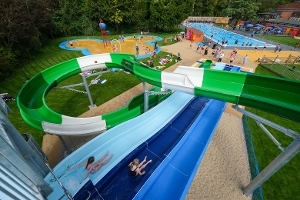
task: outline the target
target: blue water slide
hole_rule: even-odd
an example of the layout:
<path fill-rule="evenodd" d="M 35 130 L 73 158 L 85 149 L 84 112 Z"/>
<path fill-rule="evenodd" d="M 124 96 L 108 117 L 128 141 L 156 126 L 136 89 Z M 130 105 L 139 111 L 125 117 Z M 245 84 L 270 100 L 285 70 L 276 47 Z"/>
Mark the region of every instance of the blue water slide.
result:
<path fill-rule="evenodd" d="M 143 143 L 126 157 L 99 182 L 96 187 L 103 199 L 131 199 L 142 186 L 151 174 L 168 155 L 190 127 L 205 106 L 209 100 L 205 98 L 198 97 L 193 99 L 172 119 L 152 137 Z M 148 159 L 152 159 L 152 163 L 148 165 L 145 169 L 147 172 L 146 176 L 132 177 L 129 173 L 128 164 L 135 158 L 142 160 L 146 155 Z M 127 187 L 120 187 L 124 185 Z"/>
<path fill-rule="evenodd" d="M 184 199 L 207 149 L 212 138 L 218 123 L 225 108 L 226 103 L 216 100 L 211 100 L 202 111 L 193 124 L 162 163 L 158 167 L 152 174 L 147 181 L 138 192 L 133 199 Z"/>
<path fill-rule="evenodd" d="M 152 109 L 138 117 L 121 124 L 103 133 L 87 143 L 60 162 L 53 170 L 56 176 L 60 177 L 61 182 L 72 196 L 84 189 L 85 186 L 90 184 L 95 185 L 101 180 L 116 166 L 143 143 L 168 124 L 170 120 L 174 118 L 186 105 L 195 96 L 184 93 L 176 92 L 167 99 Z M 85 161 L 89 156 L 93 156 L 98 160 L 108 149 L 115 156 L 95 174 L 90 174 L 88 179 L 82 182 L 85 172 L 84 167 L 77 168 L 71 171 L 72 172 L 67 171 L 68 167 Z M 63 199 L 64 193 L 52 175 L 48 174 L 45 179 L 55 191 L 48 196 L 48 199 Z"/>
<path fill-rule="evenodd" d="M 176 199 L 181 196 L 184 197 L 198 167 L 202 159 L 216 126 L 225 107 L 226 103 L 201 97 L 198 97 L 193 99 L 167 124 L 154 135 L 139 146 L 127 156 L 94 186 L 91 182 L 78 192 L 74 199 L 80 199 L 87 198 L 89 194 L 85 191 L 90 191 L 93 199 L 100 197 L 105 199 Z M 143 176 L 133 177 L 129 174 L 128 163 L 135 158 L 142 160 L 146 156 L 154 161 L 144 169 L 148 172 Z M 157 184 L 162 184 L 163 186 L 157 187 Z"/>

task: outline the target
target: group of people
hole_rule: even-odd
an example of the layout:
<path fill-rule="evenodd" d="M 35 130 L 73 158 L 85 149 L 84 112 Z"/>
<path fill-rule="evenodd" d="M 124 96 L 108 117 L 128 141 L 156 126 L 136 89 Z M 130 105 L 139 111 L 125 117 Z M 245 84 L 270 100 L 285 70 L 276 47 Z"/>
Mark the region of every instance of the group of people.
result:
<path fill-rule="evenodd" d="M 199 45 L 198 44 L 196 51 L 197 52 L 201 53 L 199 54 L 207 55 L 208 53 L 208 46 L 202 45 L 203 46 Z"/>
<path fill-rule="evenodd" d="M 85 161 L 76 165 L 72 167 L 68 167 L 68 171 L 78 168 L 82 166 L 85 166 L 86 173 L 83 180 L 79 183 L 82 183 L 89 175 L 90 174 L 94 174 L 97 172 L 105 165 L 111 160 L 114 155 L 115 154 L 109 154 L 109 151 L 107 151 L 99 160 L 95 161 L 95 157 L 94 156 L 90 156 L 87 161 Z M 136 158 L 131 162 L 130 162 L 128 166 L 129 168 L 129 173 L 132 177 L 133 176 L 143 175 L 147 172 L 142 170 L 150 163 L 153 161 L 151 159 L 147 161 L 147 157 L 146 155 L 144 159 L 141 163 L 138 158 Z"/>
<path fill-rule="evenodd" d="M 124 35 L 120 35 L 119 34 L 118 39 L 120 42 L 124 42 L 125 40 Z"/>

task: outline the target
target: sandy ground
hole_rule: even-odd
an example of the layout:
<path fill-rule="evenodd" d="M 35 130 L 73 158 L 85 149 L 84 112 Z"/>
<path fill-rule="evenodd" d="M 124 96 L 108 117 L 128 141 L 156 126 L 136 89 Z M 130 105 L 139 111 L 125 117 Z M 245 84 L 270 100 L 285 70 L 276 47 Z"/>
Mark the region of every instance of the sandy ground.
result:
<path fill-rule="evenodd" d="M 250 175 L 245 143 L 242 127 L 241 114 L 231 108 L 231 104 L 228 103 L 212 140 L 188 192 L 186 199 L 195 199 L 216 200 L 220 199 L 227 200 L 237 199 L 235 200 L 251 199 L 250 197 L 243 195 L 241 188 L 246 186 L 250 179 Z M 196 51 L 196 45 L 189 49 L 190 42 L 185 40 L 169 46 L 163 46 L 161 50 L 176 54 L 181 53 L 182 60 L 166 70 L 170 72 L 174 71 L 179 65 L 192 66 L 198 60 L 205 58 L 212 59 L 211 52 L 211 48 L 206 58 Z M 128 102 L 130 99 L 143 91 L 142 83 L 106 103 L 84 113 L 81 116 L 85 117 L 98 115 L 109 112 L 123 106 L 116 102 Z M 57 155 L 61 153 L 62 149 L 57 143 L 59 142 L 56 136 L 45 135 L 42 147 L 54 167 L 58 160 Z M 244 66 L 254 70 L 257 64 L 250 59 Z M 244 56 L 238 54 L 234 63 L 236 65 L 241 65 Z M 223 62 L 228 62 L 230 50 L 224 49 L 225 55 Z"/>
<path fill-rule="evenodd" d="M 151 50 L 153 50 L 153 46 L 146 44 L 146 42 L 155 40 L 155 37 L 147 36 L 143 36 L 143 39 L 140 39 L 138 36 L 135 40 L 132 36 L 132 38 L 126 38 L 125 37 L 124 42 L 120 42 L 117 40 L 112 40 L 110 45 L 109 45 L 105 47 L 104 44 L 98 41 L 94 40 L 84 39 L 76 40 L 72 40 L 73 46 L 74 49 L 79 48 L 86 48 L 93 54 L 109 53 L 114 52 L 113 47 L 115 47 L 117 52 L 124 52 L 134 54 L 136 54 L 136 45 L 139 46 L 139 55 L 144 55 L 150 53 L 146 51 L 148 46 Z M 67 46 L 71 47 L 70 45 Z"/>

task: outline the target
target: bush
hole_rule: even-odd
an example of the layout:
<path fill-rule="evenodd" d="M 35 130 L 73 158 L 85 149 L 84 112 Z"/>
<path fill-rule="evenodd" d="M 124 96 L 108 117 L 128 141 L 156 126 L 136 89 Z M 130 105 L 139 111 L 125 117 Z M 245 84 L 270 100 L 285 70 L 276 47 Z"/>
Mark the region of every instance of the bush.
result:
<path fill-rule="evenodd" d="M 8 48 L 6 48 L 2 46 L 0 46 L 0 79 L 2 80 L 8 77 L 12 74 L 13 74 L 13 71 L 17 63 L 16 57 L 14 53 Z"/>

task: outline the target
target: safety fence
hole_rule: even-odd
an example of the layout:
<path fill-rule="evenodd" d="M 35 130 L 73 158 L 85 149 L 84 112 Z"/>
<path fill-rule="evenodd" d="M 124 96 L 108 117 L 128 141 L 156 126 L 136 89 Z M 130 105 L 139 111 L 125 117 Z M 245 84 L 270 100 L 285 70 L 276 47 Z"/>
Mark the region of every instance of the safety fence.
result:
<path fill-rule="evenodd" d="M 246 145 L 247 146 L 248 160 L 250 168 L 251 179 L 253 179 L 260 173 L 259 166 L 254 149 L 254 147 L 252 141 L 252 135 L 251 130 L 248 123 L 248 117 L 244 115 L 243 115 L 242 119 Z M 263 200 L 263 191 L 261 186 L 260 186 L 253 192 L 252 196 L 252 200 Z"/>
<path fill-rule="evenodd" d="M 273 57 L 268 57 L 264 56 L 257 61 L 259 61 L 261 66 L 284 78 L 287 78 L 295 80 L 300 80 L 300 56 L 294 56 L 290 55 L 287 57 L 279 57 L 281 56 Z"/>

